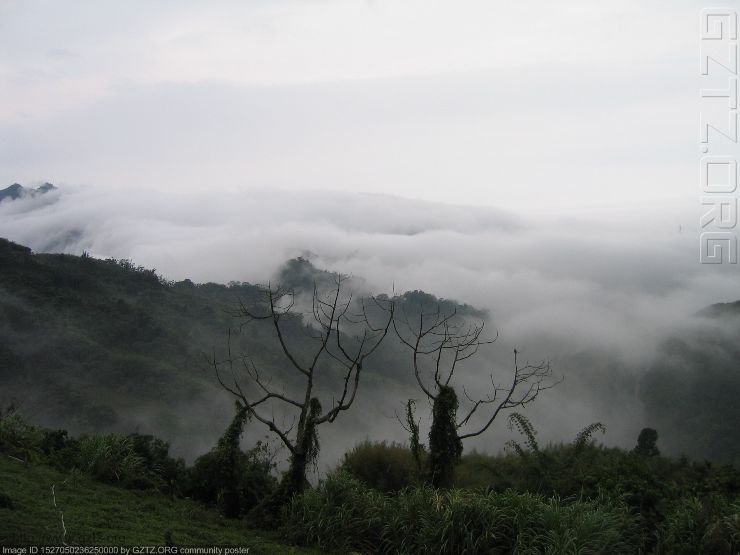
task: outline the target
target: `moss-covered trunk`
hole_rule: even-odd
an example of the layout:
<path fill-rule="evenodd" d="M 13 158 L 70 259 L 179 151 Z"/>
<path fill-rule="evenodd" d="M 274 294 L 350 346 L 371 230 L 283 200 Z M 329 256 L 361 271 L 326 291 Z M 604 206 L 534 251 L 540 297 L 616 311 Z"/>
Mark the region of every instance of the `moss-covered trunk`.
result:
<path fill-rule="evenodd" d="M 453 388 L 448 386 L 441 386 L 433 404 L 432 425 L 429 436 L 430 460 L 430 471 L 429 480 L 434 487 L 447 488 L 452 486 L 455 466 L 459 463 L 462 452 L 462 443 L 457 433 L 456 418 L 456 413 L 458 406 L 457 396 Z"/>

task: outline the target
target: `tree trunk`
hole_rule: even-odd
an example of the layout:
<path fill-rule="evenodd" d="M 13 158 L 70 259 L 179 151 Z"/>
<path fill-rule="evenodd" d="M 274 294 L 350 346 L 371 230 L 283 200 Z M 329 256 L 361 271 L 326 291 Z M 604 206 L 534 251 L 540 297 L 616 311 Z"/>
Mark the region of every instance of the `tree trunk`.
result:
<path fill-rule="evenodd" d="M 458 406 L 457 396 L 453 388 L 448 386 L 441 386 L 433 404 L 433 414 L 432 425 L 429 436 L 430 458 L 430 480 L 432 485 L 437 488 L 448 488 L 452 486 L 455 466 L 459 463 L 462 452 L 462 443 L 457 433 L 456 422 L 456 413 Z"/>
<path fill-rule="evenodd" d="M 290 459 L 290 465 L 283 477 L 276 491 L 249 512 L 248 519 L 256 526 L 267 529 L 274 529 L 282 524 L 282 512 L 285 506 L 289 504 L 294 496 L 303 492 L 308 484 L 306 473 L 309 462 L 310 439 L 311 435 L 305 431 L 299 432 L 295 447 Z"/>
<path fill-rule="evenodd" d="M 291 457 L 290 467 L 284 476 L 281 485 L 282 492 L 289 500 L 293 495 L 302 493 L 307 485 L 306 472 L 308 463 L 306 454 L 304 449 L 301 449 L 302 446 L 298 446 L 295 453 Z"/>

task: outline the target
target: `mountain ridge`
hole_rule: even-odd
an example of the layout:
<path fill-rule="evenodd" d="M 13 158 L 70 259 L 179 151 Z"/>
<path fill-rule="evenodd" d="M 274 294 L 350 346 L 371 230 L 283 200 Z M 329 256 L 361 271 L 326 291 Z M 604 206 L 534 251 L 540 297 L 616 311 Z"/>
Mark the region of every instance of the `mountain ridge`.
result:
<path fill-rule="evenodd" d="M 232 401 L 218 386 L 206 358 L 224 350 L 228 331 L 236 325 L 233 315 L 240 299 L 251 303 L 259 294 L 258 286 L 243 282 L 197 284 L 187 279 L 174 283 L 128 260 L 102 260 L 83 255 L 33 253 L 29 248 L 0 238 L 0 384 L 0 405 L 14 400 L 37 424 L 68 429 L 73 433 L 143 430 L 171 441 L 174 451 L 187 457 L 207 450 L 231 418 Z M 640 382 L 640 401 L 645 409 L 645 425 L 656 426 L 676 454 L 740 461 L 740 453 L 731 438 L 739 420 L 734 400 L 740 392 L 740 380 L 734 363 L 740 355 L 732 340 L 735 319 L 729 320 L 727 334 L 699 340 L 694 336 L 669 338 L 662 347 L 662 363 L 646 369 Z M 401 347 L 389 341 L 368 361 L 356 409 L 348 412 L 340 425 L 348 427 L 344 445 L 370 432 L 368 415 L 393 415 L 398 400 L 419 397 L 407 355 Z M 265 374 L 291 388 L 297 384 L 268 326 L 250 325 L 234 338 L 236 348 L 249 355 Z M 580 393 L 611 398 L 625 393 L 634 380 L 621 381 L 596 353 L 562 366 L 570 384 L 592 375 Z M 438 305 L 472 318 L 489 317 L 478 309 L 420 291 L 410 291 L 394 297 L 411 315 Z M 288 260 L 278 275 L 289 286 L 306 289 L 330 275 L 304 259 Z M 299 318 L 285 321 L 287 338 L 300 356 L 310 351 L 310 339 L 302 337 Z M 713 316 L 737 309 L 740 303 L 714 303 L 698 313 Z M 332 385 L 340 371 L 327 364 L 325 382 Z M 603 375 L 593 373 L 593 364 L 605 364 Z M 691 425 L 679 425 L 676 407 L 682 407 L 681 418 Z M 364 288 L 361 278 L 353 278 L 348 283 Z"/>
<path fill-rule="evenodd" d="M 47 193 L 59 189 L 51 183 L 47 182 L 36 188 L 28 188 L 24 187 L 18 183 L 14 183 L 6 188 L 0 190 L 0 203 L 7 199 L 13 201 L 25 197 L 33 197 Z"/>

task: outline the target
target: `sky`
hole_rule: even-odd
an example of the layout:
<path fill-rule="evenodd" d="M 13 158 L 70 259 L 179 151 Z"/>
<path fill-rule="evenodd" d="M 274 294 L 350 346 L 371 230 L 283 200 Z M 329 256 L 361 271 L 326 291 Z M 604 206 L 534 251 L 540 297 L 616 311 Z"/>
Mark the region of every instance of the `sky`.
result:
<path fill-rule="evenodd" d="M 698 2 L 639 1 L 600 2 L 575 0 L 548 2 L 334 0 L 292 1 L 149 2 L 0 0 L 0 183 L 54 183 L 168 191 L 250 190 L 255 188 L 383 193 L 436 202 L 500 207 L 533 213 L 592 210 L 601 205 L 649 203 L 659 211 L 667 200 L 696 201 Z"/>

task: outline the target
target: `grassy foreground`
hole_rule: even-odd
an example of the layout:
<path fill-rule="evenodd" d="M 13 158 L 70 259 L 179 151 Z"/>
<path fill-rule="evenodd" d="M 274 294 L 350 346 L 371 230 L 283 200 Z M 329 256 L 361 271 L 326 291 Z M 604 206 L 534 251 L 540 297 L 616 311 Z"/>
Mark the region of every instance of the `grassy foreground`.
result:
<path fill-rule="evenodd" d="M 160 494 L 123 489 L 99 483 L 80 473 L 62 473 L 46 466 L 22 463 L 3 457 L 0 461 L 0 545 L 27 544 L 61 545 L 63 536 L 68 545 L 164 545 L 166 536 L 176 545 L 191 546 L 227 545 L 251 548 L 248 553 L 318 553 L 313 550 L 281 544 L 275 537 L 248 529 L 243 521 L 223 519 L 216 510 L 206 508 L 192 501 L 180 499 L 171 500 Z M 64 537 L 61 510 L 67 532 Z M 53 485 L 57 508 L 52 496 Z"/>

